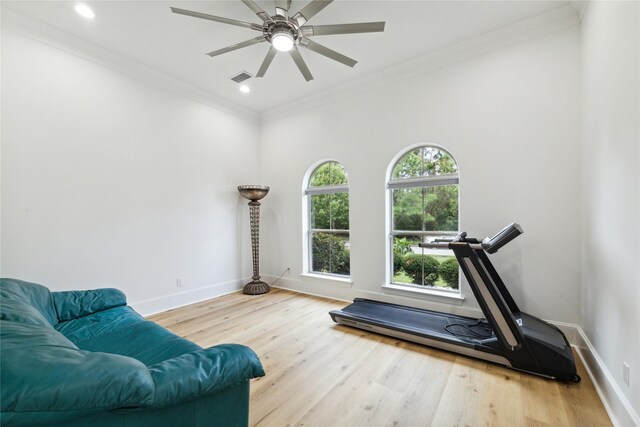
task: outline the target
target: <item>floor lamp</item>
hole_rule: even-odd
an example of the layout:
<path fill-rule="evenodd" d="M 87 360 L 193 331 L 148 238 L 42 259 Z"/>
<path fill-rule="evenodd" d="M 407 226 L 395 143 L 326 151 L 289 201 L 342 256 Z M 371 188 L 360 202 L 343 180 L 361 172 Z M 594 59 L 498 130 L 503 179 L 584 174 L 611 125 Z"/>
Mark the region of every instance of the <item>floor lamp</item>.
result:
<path fill-rule="evenodd" d="M 241 196 L 249 200 L 250 212 L 250 221 L 253 267 L 253 272 L 252 281 L 246 284 L 243 289 L 243 293 L 253 295 L 263 294 L 269 292 L 270 286 L 265 282 L 260 280 L 259 267 L 259 236 L 260 214 L 260 200 L 266 196 L 270 189 L 268 186 L 246 185 L 242 185 L 237 187 Z"/>

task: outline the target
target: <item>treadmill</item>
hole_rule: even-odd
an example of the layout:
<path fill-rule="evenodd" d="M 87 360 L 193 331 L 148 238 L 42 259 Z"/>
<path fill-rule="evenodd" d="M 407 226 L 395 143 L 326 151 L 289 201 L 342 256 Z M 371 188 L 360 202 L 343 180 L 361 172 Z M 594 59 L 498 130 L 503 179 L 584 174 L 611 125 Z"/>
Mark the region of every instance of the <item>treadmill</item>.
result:
<path fill-rule="evenodd" d="M 467 232 L 462 232 L 452 239 L 437 239 L 433 242 L 419 244 L 424 248 L 452 250 L 484 314 L 484 318 L 480 319 L 358 298 L 350 305 L 340 310 L 333 310 L 329 314 L 336 323 L 390 336 L 489 361 L 506 367 L 552 379 L 579 382 L 581 377 L 576 373 L 575 361 L 570 345 L 564 334 L 555 326 L 520 310 L 487 256 L 495 252 L 524 232 L 517 223 L 512 223 L 495 235 L 482 241 L 467 237 Z"/>

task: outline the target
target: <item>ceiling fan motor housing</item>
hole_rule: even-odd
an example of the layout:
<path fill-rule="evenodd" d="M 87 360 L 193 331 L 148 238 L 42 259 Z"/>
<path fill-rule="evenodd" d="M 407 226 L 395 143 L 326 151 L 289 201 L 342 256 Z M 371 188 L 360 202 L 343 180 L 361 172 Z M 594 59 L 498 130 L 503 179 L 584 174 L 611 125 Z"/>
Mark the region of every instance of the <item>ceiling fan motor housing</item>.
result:
<path fill-rule="evenodd" d="M 280 16 L 275 16 L 276 20 L 269 22 L 265 22 L 263 29 L 263 34 L 266 40 L 270 43 L 272 42 L 273 38 L 276 34 L 286 34 L 290 36 L 295 44 L 297 45 L 302 37 L 302 33 L 296 25 L 292 22 L 288 20 L 284 19 L 276 19 Z"/>

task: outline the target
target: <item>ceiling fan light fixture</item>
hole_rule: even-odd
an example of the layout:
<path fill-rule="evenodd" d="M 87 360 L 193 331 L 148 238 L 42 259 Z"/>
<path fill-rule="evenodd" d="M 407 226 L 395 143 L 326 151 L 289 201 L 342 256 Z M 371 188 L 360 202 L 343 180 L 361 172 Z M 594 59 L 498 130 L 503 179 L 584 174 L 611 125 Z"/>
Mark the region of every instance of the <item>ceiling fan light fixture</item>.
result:
<path fill-rule="evenodd" d="M 279 51 L 284 52 L 290 51 L 294 45 L 294 38 L 289 32 L 285 31 L 278 31 L 271 37 L 271 42 L 274 48 Z"/>

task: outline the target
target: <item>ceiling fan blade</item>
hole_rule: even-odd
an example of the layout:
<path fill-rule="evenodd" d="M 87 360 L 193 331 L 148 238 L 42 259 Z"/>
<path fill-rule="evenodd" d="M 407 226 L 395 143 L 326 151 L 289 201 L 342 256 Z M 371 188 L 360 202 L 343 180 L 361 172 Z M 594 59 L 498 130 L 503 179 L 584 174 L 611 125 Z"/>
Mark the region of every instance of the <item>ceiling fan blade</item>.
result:
<path fill-rule="evenodd" d="M 221 49 L 208 53 L 207 55 L 212 57 L 217 56 L 221 54 L 236 50 L 266 41 L 263 35 L 255 38 Z"/>
<path fill-rule="evenodd" d="M 299 12 L 295 15 L 294 15 L 293 19 L 300 27 L 304 24 L 323 9 L 330 4 L 334 0 L 314 0 L 306 6 Z"/>
<path fill-rule="evenodd" d="M 325 35 L 351 34 L 356 33 L 384 32 L 385 22 L 370 22 L 366 23 L 337 24 L 331 25 L 307 26 L 300 27 L 305 37 Z"/>
<path fill-rule="evenodd" d="M 259 6 L 252 0 L 241 0 L 246 6 L 250 8 L 253 12 L 265 22 L 270 21 L 272 20 L 270 16 Z"/>
<path fill-rule="evenodd" d="M 260 78 L 264 76 L 267 70 L 274 58 L 277 52 L 277 51 L 272 45 L 263 61 L 261 66 L 256 75 L 256 77 Z"/>
<path fill-rule="evenodd" d="M 242 27 L 251 29 L 262 32 L 262 25 L 255 24 L 217 16 L 207 14 L 183 9 L 172 7 L 171 6 L 170 10 L 174 13 L 208 20 Z"/>
<path fill-rule="evenodd" d="M 304 38 L 300 40 L 300 44 L 308 49 L 341 63 L 350 67 L 354 67 L 357 63 L 357 61 L 330 49 L 313 41 L 309 39 Z"/>
<path fill-rule="evenodd" d="M 283 17 L 288 19 L 288 12 L 291 5 L 291 0 L 275 0 L 275 14 Z"/>
<path fill-rule="evenodd" d="M 294 61 L 307 82 L 314 79 L 309 70 L 300 53 L 295 45 L 289 52 L 291 57 Z"/>
<path fill-rule="evenodd" d="M 288 11 L 290 8 L 291 4 L 291 0 L 275 0 L 275 2 L 276 8 L 280 8 Z"/>

